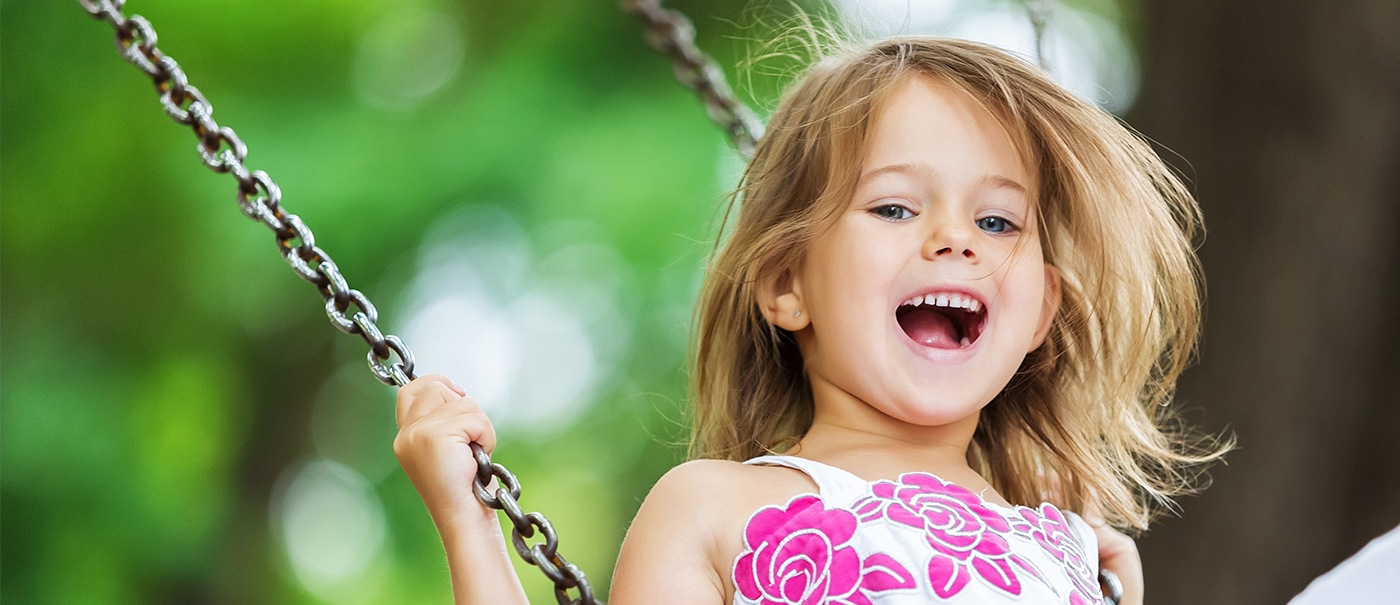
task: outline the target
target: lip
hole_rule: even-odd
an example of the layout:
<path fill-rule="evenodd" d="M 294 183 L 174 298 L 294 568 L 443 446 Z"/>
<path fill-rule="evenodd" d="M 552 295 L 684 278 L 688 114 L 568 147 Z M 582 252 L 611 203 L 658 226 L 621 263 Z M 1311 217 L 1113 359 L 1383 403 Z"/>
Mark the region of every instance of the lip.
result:
<path fill-rule="evenodd" d="M 987 303 L 987 299 L 980 293 L 965 287 L 948 285 L 933 285 L 908 293 L 895 301 L 890 317 L 892 328 L 897 334 L 900 340 L 916 355 L 933 362 L 944 363 L 957 363 L 971 359 L 979 351 L 986 333 L 985 327 L 981 336 L 969 346 L 955 349 L 942 349 L 922 345 L 912 339 L 900 325 L 894 312 L 906 301 L 918 296 L 924 296 L 930 294 L 956 294 L 966 297 L 970 297 L 977 301 L 986 317 L 984 326 L 990 326 L 993 311 Z"/>

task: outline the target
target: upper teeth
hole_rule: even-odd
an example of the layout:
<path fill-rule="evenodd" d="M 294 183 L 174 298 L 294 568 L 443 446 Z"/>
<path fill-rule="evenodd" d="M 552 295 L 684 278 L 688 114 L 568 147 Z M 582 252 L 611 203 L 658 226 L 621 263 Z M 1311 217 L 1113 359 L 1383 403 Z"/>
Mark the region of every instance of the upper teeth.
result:
<path fill-rule="evenodd" d="M 928 305 L 932 306 L 961 308 L 974 313 L 980 309 L 980 302 L 969 296 L 953 293 L 934 293 L 930 294 L 915 296 L 903 302 L 901 306 L 911 306 Z"/>

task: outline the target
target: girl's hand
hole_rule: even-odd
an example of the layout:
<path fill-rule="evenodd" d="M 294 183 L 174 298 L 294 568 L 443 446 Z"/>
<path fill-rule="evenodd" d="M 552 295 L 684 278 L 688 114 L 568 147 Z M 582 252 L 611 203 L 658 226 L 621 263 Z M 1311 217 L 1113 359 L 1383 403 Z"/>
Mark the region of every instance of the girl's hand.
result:
<path fill-rule="evenodd" d="M 469 444 L 476 442 L 489 453 L 495 448 L 496 437 L 490 422 L 475 401 L 466 397 L 463 389 L 442 375 L 428 375 L 415 380 L 399 390 L 396 412 L 399 430 L 394 442 L 395 454 L 429 510 L 445 547 L 457 605 L 528 605 L 523 589 L 512 568 L 495 513 L 475 499 L 472 486 L 477 466 Z"/>
<path fill-rule="evenodd" d="M 1122 585 L 1124 595 L 1119 605 L 1142 605 L 1144 597 L 1144 581 L 1140 555 L 1133 539 L 1109 526 L 1100 519 L 1088 520 L 1096 534 L 1099 550 L 1099 561 L 1101 568 L 1116 574 Z"/>
<path fill-rule="evenodd" d="M 475 401 L 465 396 L 465 390 L 442 375 L 427 375 L 413 381 L 398 391 L 396 414 L 399 430 L 394 442 L 394 451 L 405 472 L 419 493 L 440 531 L 462 522 L 471 523 L 485 522 L 495 526 L 495 513 L 481 505 L 474 496 L 472 484 L 478 466 L 468 445 L 475 441 L 489 453 L 495 448 L 496 437 L 490 421 Z"/>

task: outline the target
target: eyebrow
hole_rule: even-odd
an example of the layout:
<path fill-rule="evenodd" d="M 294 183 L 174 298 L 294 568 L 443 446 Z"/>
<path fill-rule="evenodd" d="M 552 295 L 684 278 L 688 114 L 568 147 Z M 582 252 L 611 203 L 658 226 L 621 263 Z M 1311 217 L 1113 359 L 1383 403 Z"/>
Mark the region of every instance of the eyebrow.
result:
<path fill-rule="evenodd" d="M 898 163 L 884 166 L 861 174 L 858 179 L 858 183 L 862 183 L 879 176 L 886 174 L 909 174 L 937 178 L 938 172 L 933 166 L 926 163 Z M 1027 194 L 1026 187 L 1014 179 L 1001 175 L 987 175 L 980 179 L 979 184 L 986 184 L 998 188 L 1010 188 L 1022 194 Z"/>

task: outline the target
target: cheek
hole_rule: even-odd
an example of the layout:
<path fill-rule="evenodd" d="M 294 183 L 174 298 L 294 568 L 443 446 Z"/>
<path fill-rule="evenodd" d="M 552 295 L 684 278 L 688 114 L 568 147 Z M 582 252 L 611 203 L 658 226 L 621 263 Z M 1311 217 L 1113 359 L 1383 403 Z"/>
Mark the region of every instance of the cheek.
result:
<path fill-rule="evenodd" d="M 860 305 L 882 300 L 871 295 L 885 292 L 899 267 L 899 258 L 892 246 L 871 245 L 868 238 L 862 239 L 859 234 L 846 233 L 838 230 L 810 250 L 806 259 L 803 298 L 811 302 L 813 313 L 852 313 L 859 317 L 869 314 L 872 309 L 860 309 Z"/>
<path fill-rule="evenodd" d="M 1008 322 L 1017 328 L 1012 331 L 1018 335 L 1022 332 L 1033 333 L 1039 324 L 1047 294 L 1044 264 L 1038 251 L 1034 254 L 1018 255 L 1009 266 L 1000 289 L 1001 304 L 1007 315 Z"/>

